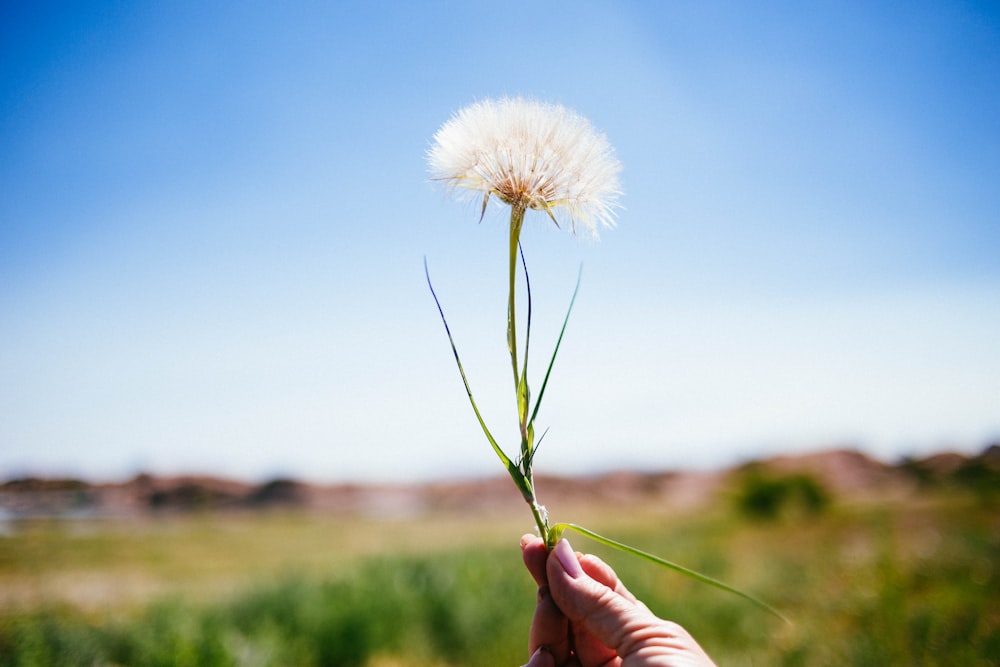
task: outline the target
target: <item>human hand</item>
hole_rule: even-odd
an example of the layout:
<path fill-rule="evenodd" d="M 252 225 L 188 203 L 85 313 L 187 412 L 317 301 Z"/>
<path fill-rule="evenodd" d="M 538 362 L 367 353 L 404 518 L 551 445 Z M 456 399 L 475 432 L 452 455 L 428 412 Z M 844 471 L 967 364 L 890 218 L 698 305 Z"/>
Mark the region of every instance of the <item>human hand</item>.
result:
<path fill-rule="evenodd" d="M 530 661 L 524 667 L 715 667 L 713 662 L 686 630 L 675 623 L 658 618 L 626 589 L 610 566 L 595 556 L 575 553 L 565 539 L 559 541 L 550 554 L 541 538 L 529 534 L 520 538 L 524 563 L 538 585 L 538 602 L 529 634 Z"/>

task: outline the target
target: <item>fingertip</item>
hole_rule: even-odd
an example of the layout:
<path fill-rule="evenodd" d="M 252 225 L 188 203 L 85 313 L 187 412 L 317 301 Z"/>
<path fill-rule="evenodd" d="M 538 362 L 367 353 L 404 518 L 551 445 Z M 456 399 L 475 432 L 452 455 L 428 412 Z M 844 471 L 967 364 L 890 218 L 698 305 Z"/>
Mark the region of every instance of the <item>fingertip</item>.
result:
<path fill-rule="evenodd" d="M 535 535 L 525 534 L 521 539 L 522 560 L 537 584 L 541 585 L 545 583 L 546 579 L 546 562 L 548 554 L 543 541 Z"/>

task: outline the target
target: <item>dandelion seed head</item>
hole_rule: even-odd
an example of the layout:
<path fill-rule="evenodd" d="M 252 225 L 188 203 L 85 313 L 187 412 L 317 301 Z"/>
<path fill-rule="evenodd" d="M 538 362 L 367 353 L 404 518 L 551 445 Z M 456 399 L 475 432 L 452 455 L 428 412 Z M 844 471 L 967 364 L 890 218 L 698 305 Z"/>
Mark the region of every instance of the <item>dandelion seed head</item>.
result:
<path fill-rule="evenodd" d="M 445 183 L 455 191 L 487 200 L 494 195 L 505 204 L 544 211 L 558 224 L 563 219 L 574 232 L 581 226 L 595 236 L 599 227 L 613 228 L 620 190 L 618 176 L 622 168 L 605 136 L 597 132 L 585 118 L 562 106 L 518 98 L 479 101 L 460 110 L 436 132 L 427 157 L 432 177 Z"/>

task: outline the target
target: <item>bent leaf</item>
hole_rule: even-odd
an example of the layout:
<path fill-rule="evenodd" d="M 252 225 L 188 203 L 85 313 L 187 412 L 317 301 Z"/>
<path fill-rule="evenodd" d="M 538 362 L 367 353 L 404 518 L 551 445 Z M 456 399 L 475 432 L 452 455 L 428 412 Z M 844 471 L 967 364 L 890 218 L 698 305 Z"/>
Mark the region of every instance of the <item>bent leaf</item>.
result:
<path fill-rule="evenodd" d="M 771 606 L 756 597 L 709 576 L 646 552 L 613 540 L 576 524 L 568 523 L 561 523 L 551 526 L 548 537 L 548 545 L 550 550 L 560 538 L 565 530 L 572 530 L 586 536 L 603 545 L 625 552 L 674 571 L 693 579 L 720 589 L 743 598 L 772 614 L 786 623 L 791 623 L 786 617 Z"/>
<path fill-rule="evenodd" d="M 429 274 L 429 270 L 425 256 L 424 261 L 425 274 L 429 288 L 436 304 L 447 334 L 455 360 L 472 407 L 479 423 L 486 437 L 497 455 L 508 470 L 515 482 L 523 493 L 531 486 L 526 484 L 520 472 L 498 444 L 487 427 L 475 401 L 448 324 L 439 300 L 435 292 Z"/>

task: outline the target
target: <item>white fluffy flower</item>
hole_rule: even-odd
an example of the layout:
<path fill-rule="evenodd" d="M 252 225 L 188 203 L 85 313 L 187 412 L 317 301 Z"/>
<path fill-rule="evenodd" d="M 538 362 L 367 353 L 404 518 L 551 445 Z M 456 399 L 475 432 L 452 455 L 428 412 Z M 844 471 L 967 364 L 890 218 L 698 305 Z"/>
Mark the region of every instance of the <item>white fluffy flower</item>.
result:
<path fill-rule="evenodd" d="M 618 177 L 621 166 L 605 136 L 595 131 L 586 119 L 562 106 L 517 98 L 477 102 L 461 110 L 438 130 L 428 154 L 429 167 L 434 179 L 446 182 L 449 186 L 482 196 L 484 210 L 491 194 L 515 208 L 543 210 L 555 221 L 564 216 L 575 231 L 579 224 L 595 235 L 599 226 L 612 227 L 620 193 Z"/>

